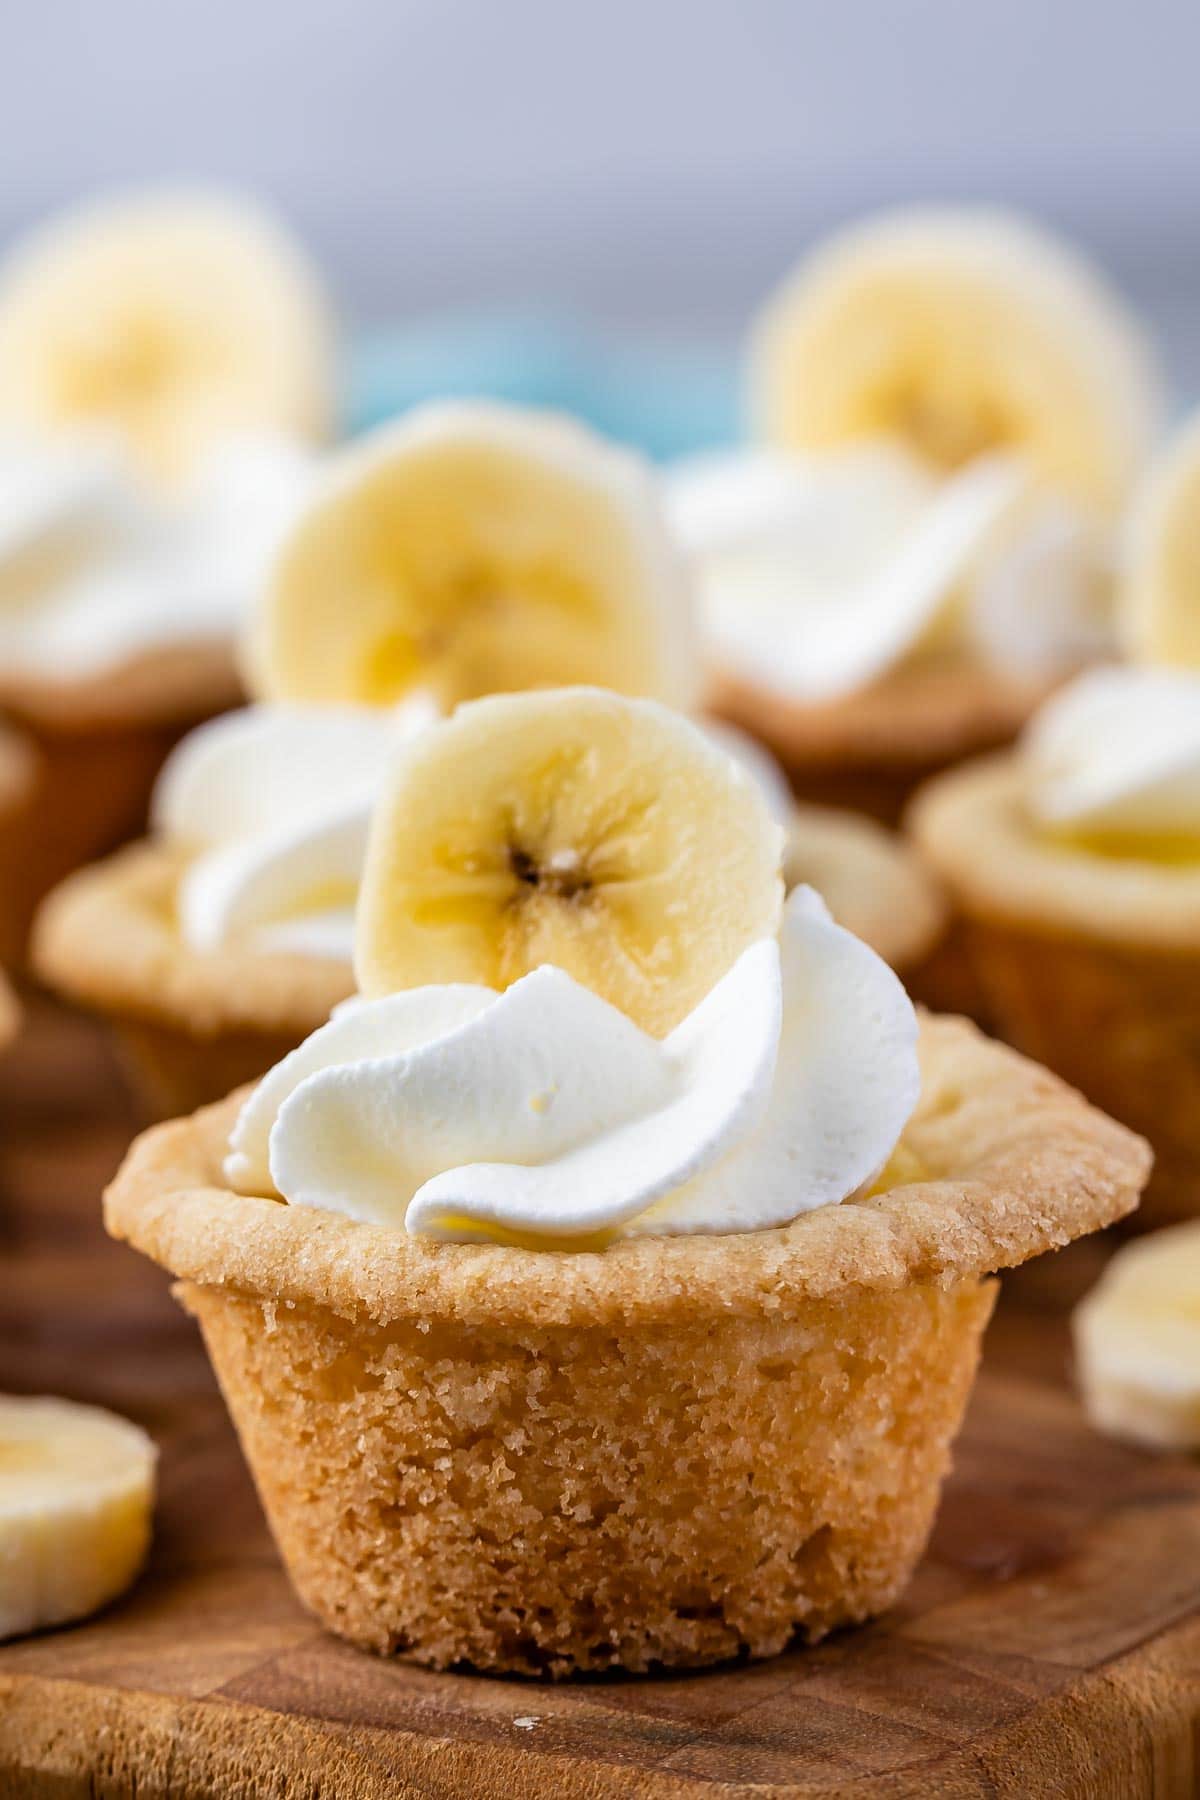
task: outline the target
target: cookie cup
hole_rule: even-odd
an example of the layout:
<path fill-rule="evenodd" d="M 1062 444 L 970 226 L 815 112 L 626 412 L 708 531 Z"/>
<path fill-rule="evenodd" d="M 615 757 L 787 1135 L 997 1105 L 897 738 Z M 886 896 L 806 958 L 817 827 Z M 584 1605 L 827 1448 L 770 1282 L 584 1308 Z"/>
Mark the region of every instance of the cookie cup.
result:
<path fill-rule="evenodd" d="M 922 1180 L 804 1216 L 784 1229 L 722 1237 L 640 1238 L 594 1253 L 432 1244 L 328 1214 L 231 1193 L 220 1166 L 240 1097 L 142 1136 L 106 1195 L 107 1226 L 175 1273 L 182 1302 L 197 1318 L 287 1569 L 302 1601 L 332 1630 L 362 1646 L 429 1664 L 532 1674 L 705 1665 L 740 1653 L 760 1657 L 880 1612 L 903 1590 L 927 1539 L 994 1297 L 988 1274 L 1109 1222 L 1133 1207 L 1149 1162 L 1146 1147 L 1049 1076 L 959 1022 L 926 1018 L 922 1024 L 923 1100 L 904 1137 L 905 1162 Z"/>
<path fill-rule="evenodd" d="M 1200 849 L 1194 862 L 1165 862 L 1102 853 L 1036 832 L 1024 807 L 1022 771 L 1014 757 L 996 757 L 946 775 L 922 792 L 910 813 L 910 830 L 921 852 L 946 885 L 964 920 L 977 979 L 998 1032 L 1150 1140 L 1156 1161 L 1137 1223 L 1149 1225 L 1200 1214 Z"/>
<path fill-rule="evenodd" d="M 0 946 L 14 962 L 23 959 L 32 917 L 45 894 L 70 871 L 113 849 L 144 829 L 151 792 L 164 759 L 181 735 L 198 723 L 236 703 L 240 693 L 230 645 L 213 642 L 144 654 L 103 675 L 57 680 L 0 670 L 0 707 L 12 718 L 30 763 L 31 776 L 24 804 L 14 815 L 0 819 Z"/>
<path fill-rule="evenodd" d="M 1018 678 L 969 662 L 948 660 L 898 668 L 863 690 L 821 703 L 804 703 L 750 682 L 726 670 L 715 672 L 709 682 L 708 705 L 714 714 L 762 741 L 785 769 L 798 799 L 866 814 L 895 827 L 918 786 L 934 774 L 973 755 L 1011 743 L 1055 683 Z"/>
<path fill-rule="evenodd" d="M 107 1019 L 113 1027 L 145 1116 L 165 1119 L 210 1103 L 271 1067 L 326 1021 L 332 1008 L 354 991 L 349 962 L 244 949 L 197 952 L 181 941 L 175 900 L 185 861 L 168 846 L 146 841 L 75 875 L 51 894 L 37 919 L 32 956 L 38 975 L 59 994 Z M 805 880 L 821 890 L 836 918 L 870 944 L 907 979 L 917 980 L 936 952 L 946 926 L 947 908 L 937 885 L 902 841 L 867 821 L 822 809 L 796 808 L 789 837 L 787 863 L 790 884 Z"/>
<path fill-rule="evenodd" d="M 39 977 L 60 995 L 104 1017 L 112 1027 L 144 1116 L 159 1119 L 195 1110 L 264 1073 L 326 1021 L 332 1008 L 354 991 L 350 964 L 334 959 L 238 950 L 192 951 L 181 941 L 175 903 L 184 860 L 165 846 L 144 841 L 70 877 L 51 894 L 38 914 L 32 941 L 32 962 Z"/>

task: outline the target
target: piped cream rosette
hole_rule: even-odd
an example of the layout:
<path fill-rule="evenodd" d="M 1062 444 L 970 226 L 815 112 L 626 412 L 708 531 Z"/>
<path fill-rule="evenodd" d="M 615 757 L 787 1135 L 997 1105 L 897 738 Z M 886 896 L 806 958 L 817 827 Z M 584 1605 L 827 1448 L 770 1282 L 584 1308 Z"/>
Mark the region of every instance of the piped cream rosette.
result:
<path fill-rule="evenodd" d="M 595 1249 L 621 1235 L 762 1230 L 856 1193 L 884 1166 L 918 1097 L 915 1013 L 895 975 L 866 946 L 835 925 L 812 890 L 798 889 L 782 911 L 781 834 L 754 782 L 699 729 L 657 705 L 584 688 L 476 701 L 406 745 L 374 818 L 358 926 L 357 963 L 361 994 L 265 1078 L 240 1113 L 225 1170 L 234 1187 L 441 1239 Z"/>
<path fill-rule="evenodd" d="M 801 703 L 855 692 L 912 657 L 961 653 L 1013 675 L 1051 676 L 1108 648 L 1113 639 L 1112 526 L 1157 432 L 1162 410 L 1158 379 L 1143 333 L 1101 276 L 1051 236 L 1018 219 L 983 211 L 936 209 L 887 215 L 840 234 L 806 260 L 769 301 L 751 333 L 747 379 L 757 448 L 681 467 L 671 486 L 676 527 L 698 566 L 708 641 L 722 665 Z"/>

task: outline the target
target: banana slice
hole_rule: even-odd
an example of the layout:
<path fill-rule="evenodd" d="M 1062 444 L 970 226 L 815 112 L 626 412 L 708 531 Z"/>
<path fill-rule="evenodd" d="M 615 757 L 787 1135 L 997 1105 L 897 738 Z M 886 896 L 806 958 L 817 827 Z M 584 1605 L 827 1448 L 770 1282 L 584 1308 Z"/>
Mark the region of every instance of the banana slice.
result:
<path fill-rule="evenodd" d="M 1177 434 L 1153 466 L 1135 500 L 1129 524 L 1120 605 L 1120 626 L 1125 649 L 1134 659 L 1200 669 L 1200 418 L 1198 414 Z"/>
<path fill-rule="evenodd" d="M 36 229 L 0 264 L 0 424 L 28 432 L 98 427 L 117 431 L 146 475 L 171 485 L 189 474 L 225 437 L 279 434 L 307 439 L 326 436 L 333 411 L 333 334 L 326 301 L 316 274 L 283 227 L 249 203 L 211 191 L 164 190 L 101 201 Z"/>
<path fill-rule="evenodd" d="M 150 1541 L 157 1449 L 136 1425 L 107 1411 L 58 1399 L 0 1396 L 0 1640 L 87 1616 L 123 1592 L 140 1570 Z"/>
<path fill-rule="evenodd" d="M 1109 1262 L 1099 1282 L 1077 1308 L 1072 1321 L 1077 1372 L 1086 1409 L 1093 1423 L 1109 1433 L 1160 1448 L 1200 1449 L 1200 1220 L 1156 1232 L 1121 1249 Z"/>
<path fill-rule="evenodd" d="M 766 306 L 752 333 L 748 372 L 750 405 L 758 433 L 790 449 L 826 449 L 880 436 L 898 436 L 940 469 L 952 470 L 986 452 L 1020 453 L 1045 483 L 1088 508 L 1116 512 L 1158 429 L 1162 409 L 1158 372 L 1141 328 L 1098 271 L 1050 235 L 1021 219 L 987 211 L 932 209 L 884 215 L 838 235 L 799 266 Z"/>
<path fill-rule="evenodd" d="M 418 689 L 434 695 L 445 708 L 493 692 L 588 681 L 687 707 L 697 695 L 697 660 L 685 567 L 666 526 L 656 481 L 644 461 L 564 419 L 495 405 L 444 402 L 421 409 L 346 452 L 282 549 L 248 645 L 248 676 L 255 690 L 271 700 L 389 704 Z"/>
<path fill-rule="evenodd" d="M 698 728 L 656 704 L 580 688 L 487 699 L 466 706 L 407 746 L 373 820 L 359 905 L 356 965 L 359 987 L 370 998 L 422 984 L 468 983 L 503 989 L 542 964 L 554 964 L 656 1035 L 664 1035 L 694 1008 L 748 945 L 777 930 L 782 900 L 782 835 L 752 778 Z"/>

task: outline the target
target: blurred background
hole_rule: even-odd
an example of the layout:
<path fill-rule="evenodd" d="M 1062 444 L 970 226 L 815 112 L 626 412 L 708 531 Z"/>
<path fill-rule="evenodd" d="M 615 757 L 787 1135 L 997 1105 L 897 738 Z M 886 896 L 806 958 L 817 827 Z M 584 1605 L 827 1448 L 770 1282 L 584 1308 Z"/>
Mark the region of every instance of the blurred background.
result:
<path fill-rule="evenodd" d="M 326 267 L 353 332 L 346 407 L 357 424 L 429 390 L 461 388 L 567 403 L 663 455 L 736 429 L 736 345 L 747 314 L 809 239 L 846 215 L 896 200 L 963 197 L 1025 205 L 1089 246 L 1153 320 L 1166 348 L 1178 406 L 1200 397 L 1200 8 L 1188 0 L 890 0 L 726 0 L 611 0 L 591 6 L 540 0 L 223 0 L 179 7 L 155 0 L 43 0 L 9 23 L 0 70 L 5 155 L 0 163 L 0 234 L 92 189 L 159 176 L 210 177 L 255 187 L 284 207 Z"/>

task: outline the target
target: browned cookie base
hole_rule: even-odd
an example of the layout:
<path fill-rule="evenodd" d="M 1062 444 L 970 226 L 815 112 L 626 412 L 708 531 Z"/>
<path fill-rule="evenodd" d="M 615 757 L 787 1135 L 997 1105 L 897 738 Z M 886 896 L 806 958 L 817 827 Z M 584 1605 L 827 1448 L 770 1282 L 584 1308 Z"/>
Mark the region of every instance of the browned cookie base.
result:
<path fill-rule="evenodd" d="M 196 1314 L 275 1535 L 301 1599 L 333 1630 L 372 1651 L 400 1653 L 438 1668 L 459 1663 L 520 1675 L 701 1665 L 744 1653 L 761 1657 L 880 1612 L 898 1596 L 923 1550 L 993 1302 L 993 1283 L 968 1280 L 948 1289 L 919 1285 L 810 1301 L 790 1319 L 701 1319 L 693 1326 L 483 1331 L 446 1322 L 358 1326 L 317 1305 L 294 1307 L 188 1283 L 184 1303 Z"/>
<path fill-rule="evenodd" d="M 1042 934 L 978 917 L 968 926 L 977 970 L 1000 1034 L 1078 1087 L 1090 1100 L 1147 1137 L 1155 1149 L 1155 1164 L 1134 1224 L 1140 1229 L 1200 1215 L 1200 958 Z"/>
<path fill-rule="evenodd" d="M 21 726 L 29 754 L 29 783 L 22 802 L 0 816 L 0 961 L 17 966 L 24 962 L 31 923 L 42 898 L 68 873 L 137 834 L 144 826 L 152 787 L 163 761 L 179 734 L 177 729 L 158 727 L 67 734 L 45 733 Z"/>

